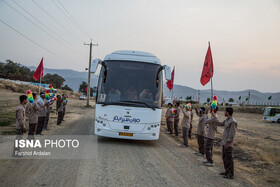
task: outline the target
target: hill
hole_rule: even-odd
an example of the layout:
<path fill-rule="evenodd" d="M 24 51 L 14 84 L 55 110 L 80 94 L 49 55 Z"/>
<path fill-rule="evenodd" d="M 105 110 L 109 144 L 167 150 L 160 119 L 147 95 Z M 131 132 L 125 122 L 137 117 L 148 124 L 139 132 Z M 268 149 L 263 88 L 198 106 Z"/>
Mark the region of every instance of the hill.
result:
<path fill-rule="evenodd" d="M 217 101 L 222 103 L 223 99 L 228 103 L 229 98 L 233 98 L 235 104 L 239 99 L 241 95 L 241 102 L 244 102 L 248 96 L 248 92 L 250 91 L 251 96 L 250 97 L 250 101 L 254 104 L 258 104 L 262 105 L 268 103 L 278 105 L 280 104 L 280 92 L 276 93 L 263 93 L 256 90 L 230 91 L 218 90 L 214 90 L 214 94 L 218 96 L 219 100 Z M 75 91 L 77 92 L 82 81 L 88 82 L 87 81 L 88 72 L 81 72 L 73 70 L 67 69 L 54 69 L 44 68 L 44 74 L 49 73 L 53 74 L 57 74 L 61 76 L 65 79 L 64 85 L 66 84 Z M 181 98 L 185 98 L 188 96 L 192 96 L 196 101 L 198 96 L 198 90 L 191 88 L 187 86 L 179 85 L 174 85 L 174 91 L 173 95 L 178 98 L 183 97 Z M 200 90 L 200 102 L 206 102 L 208 97 L 210 99 L 210 90 Z M 91 87 L 96 86 L 98 80 L 98 76 L 92 73 L 91 78 Z M 165 97 L 170 97 L 171 93 L 167 87 L 165 83 L 163 87 L 164 88 L 163 93 Z M 31 65 L 30 69 L 35 71 L 36 67 L 32 66 Z M 269 96 L 273 96 L 271 100 L 267 100 Z"/>
<path fill-rule="evenodd" d="M 225 102 L 228 102 L 229 98 L 233 98 L 235 103 L 240 100 L 239 99 L 240 95 L 241 97 L 241 102 L 244 102 L 248 96 L 249 91 L 250 93 L 250 102 L 261 105 L 269 103 L 271 104 L 280 105 L 280 92 L 276 93 L 269 93 L 271 92 L 263 93 L 256 90 L 231 91 L 215 90 L 214 91 L 214 95 L 217 95 L 219 99 L 218 102 L 222 102 L 224 98 Z M 178 85 L 174 85 L 174 89 L 173 93 L 174 97 L 181 98 L 179 97 L 185 98 L 188 96 L 192 96 L 193 99 L 194 97 L 194 100 L 197 100 L 198 94 L 198 90 L 186 86 Z M 208 90 L 200 90 L 200 102 L 206 102 L 207 98 L 211 98 L 211 93 L 210 89 Z M 165 83 L 164 88 L 164 96 L 166 97 L 170 97 L 171 93 Z M 269 96 L 273 96 L 271 100 L 267 100 Z"/>
<path fill-rule="evenodd" d="M 50 73 L 51 74 L 57 74 L 61 76 L 65 79 L 64 85 L 66 85 L 66 84 L 75 91 L 78 92 L 79 86 L 83 80 L 84 81 L 87 82 L 88 80 L 88 72 L 81 72 L 73 70 L 67 69 L 54 69 L 44 68 L 44 74 Z M 93 74 L 91 74 L 91 87 L 97 85 L 98 76 Z M 28 67 L 32 70 L 36 70 L 36 68 L 37 67 L 33 66 Z"/>

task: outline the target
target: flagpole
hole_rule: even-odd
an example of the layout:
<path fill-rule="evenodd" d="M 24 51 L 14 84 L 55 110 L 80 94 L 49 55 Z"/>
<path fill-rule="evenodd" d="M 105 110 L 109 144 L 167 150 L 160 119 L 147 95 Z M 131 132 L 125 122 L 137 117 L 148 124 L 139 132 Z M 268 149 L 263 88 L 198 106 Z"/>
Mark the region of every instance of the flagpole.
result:
<path fill-rule="evenodd" d="M 172 105 L 173 103 L 174 100 L 173 99 L 173 89 L 175 88 L 172 88 L 171 97 Z"/>
<path fill-rule="evenodd" d="M 172 103 L 173 105 L 174 99 L 173 97 L 174 97 L 173 93 L 174 89 L 174 85 L 175 75 L 175 66 L 173 66 L 174 76 L 173 74 L 173 79 L 172 92 Z"/>
<path fill-rule="evenodd" d="M 42 75 L 42 70 L 41 72 L 40 80 L 39 87 L 39 95 L 40 93 L 40 88 Z"/>
<path fill-rule="evenodd" d="M 210 69 L 211 83 L 211 100 L 213 97 L 213 89 L 212 76 L 212 69 L 210 65 Z"/>
<path fill-rule="evenodd" d="M 213 89 L 212 76 L 212 71 L 213 59 L 210 60 L 212 60 L 212 64 L 210 64 L 210 69 L 211 83 L 211 99 L 213 99 Z M 210 40 L 209 42 L 209 48 L 210 46 Z M 212 55 L 211 53 L 211 57 L 212 59 Z M 211 100 L 210 99 L 210 101 L 211 101 Z"/>

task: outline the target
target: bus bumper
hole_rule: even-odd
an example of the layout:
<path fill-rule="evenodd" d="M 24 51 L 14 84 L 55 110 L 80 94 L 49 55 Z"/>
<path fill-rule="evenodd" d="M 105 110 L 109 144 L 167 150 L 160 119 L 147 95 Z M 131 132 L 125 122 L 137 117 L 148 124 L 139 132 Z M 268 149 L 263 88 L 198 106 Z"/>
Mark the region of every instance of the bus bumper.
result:
<path fill-rule="evenodd" d="M 94 134 L 99 136 L 115 138 L 122 139 L 142 140 L 155 140 L 159 139 L 159 130 L 156 129 L 153 131 L 148 132 L 150 133 L 133 132 L 117 131 L 104 129 L 98 128 L 96 128 Z M 123 133 L 128 133 L 133 135 L 131 136 L 126 136 L 120 135 Z"/>

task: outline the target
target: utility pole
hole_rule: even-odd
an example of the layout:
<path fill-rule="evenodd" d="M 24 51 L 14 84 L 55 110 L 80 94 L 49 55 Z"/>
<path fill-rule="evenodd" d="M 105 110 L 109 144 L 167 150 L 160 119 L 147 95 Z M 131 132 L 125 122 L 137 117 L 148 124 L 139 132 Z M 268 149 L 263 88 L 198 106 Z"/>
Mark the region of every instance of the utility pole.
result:
<path fill-rule="evenodd" d="M 249 90 L 248 95 L 248 105 L 250 105 L 250 98 L 251 94 Z"/>
<path fill-rule="evenodd" d="M 200 102 L 200 90 L 198 90 L 198 105 Z"/>
<path fill-rule="evenodd" d="M 91 72 L 90 71 L 91 67 L 92 55 L 92 46 L 98 46 L 98 44 L 92 44 L 92 38 L 90 44 L 83 43 L 85 44 L 83 45 L 88 45 L 90 46 L 89 61 L 88 74 L 88 78 L 87 93 L 87 101 L 86 106 L 91 106 L 89 105 L 90 93 L 90 79 L 91 75 L 90 77 Z M 87 71 L 87 68 L 86 69 Z"/>

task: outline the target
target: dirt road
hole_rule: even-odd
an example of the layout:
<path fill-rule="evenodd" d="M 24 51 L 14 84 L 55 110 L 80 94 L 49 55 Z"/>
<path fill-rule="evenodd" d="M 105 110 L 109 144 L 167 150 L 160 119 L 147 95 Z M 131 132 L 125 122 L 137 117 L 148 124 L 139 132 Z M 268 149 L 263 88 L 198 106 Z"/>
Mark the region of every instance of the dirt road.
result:
<path fill-rule="evenodd" d="M 0 160 L 0 186 L 226 186 L 246 186 L 249 185 L 239 178 L 232 180 L 223 179 L 218 173 L 222 170 L 218 167 L 208 168 L 202 165 L 203 158 L 195 156 L 193 150 L 188 148 L 181 148 L 173 138 L 166 134 L 162 133 L 158 141 L 140 141 L 122 140 L 106 138 L 96 138 L 98 145 L 98 156 L 96 160 L 49 159 L 25 160 L 27 159 L 9 160 Z M 84 109 L 84 117 L 78 121 L 74 121 L 65 128 L 58 129 L 55 133 L 68 135 L 72 134 L 79 135 L 86 135 L 93 134 L 93 108 Z"/>

